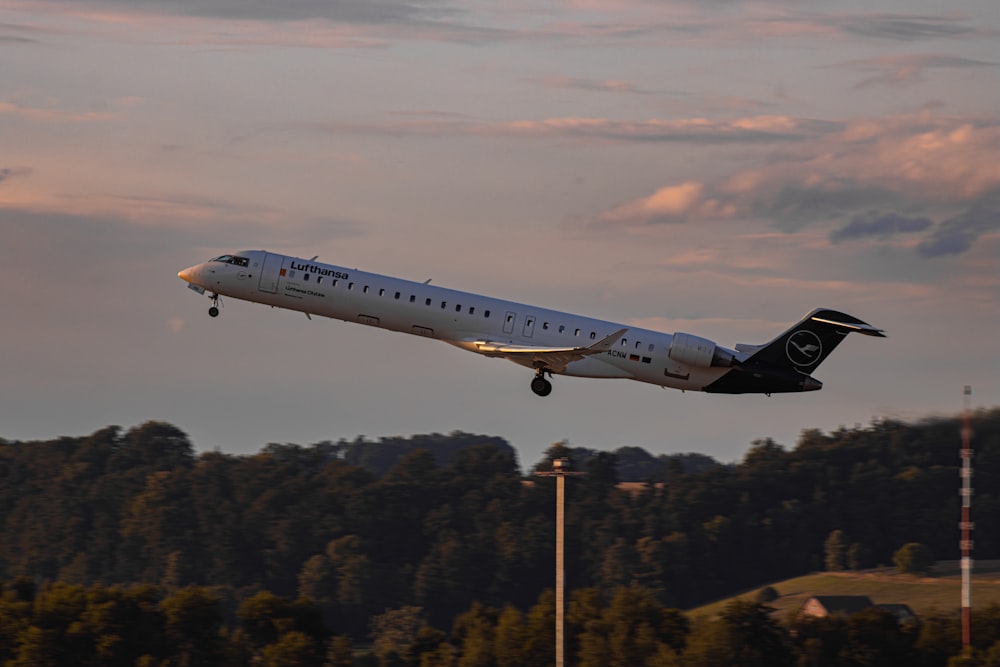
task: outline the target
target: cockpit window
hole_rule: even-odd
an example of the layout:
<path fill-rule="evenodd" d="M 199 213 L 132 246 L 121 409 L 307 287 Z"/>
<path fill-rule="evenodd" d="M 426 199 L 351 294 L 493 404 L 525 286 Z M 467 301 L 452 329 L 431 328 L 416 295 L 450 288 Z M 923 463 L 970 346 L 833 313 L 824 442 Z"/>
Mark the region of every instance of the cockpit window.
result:
<path fill-rule="evenodd" d="M 248 258 L 232 255 L 223 255 L 211 259 L 210 262 L 220 262 L 244 267 L 248 267 L 249 263 L 249 259 Z"/>

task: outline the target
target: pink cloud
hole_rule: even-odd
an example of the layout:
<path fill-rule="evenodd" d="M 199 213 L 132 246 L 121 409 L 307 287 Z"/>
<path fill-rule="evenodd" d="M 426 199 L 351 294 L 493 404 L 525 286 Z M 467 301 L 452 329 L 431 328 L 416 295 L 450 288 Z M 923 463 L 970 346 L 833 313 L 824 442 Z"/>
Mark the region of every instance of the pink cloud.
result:
<path fill-rule="evenodd" d="M 768 157 L 768 162 L 711 180 L 667 183 L 648 195 L 613 206 L 595 217 L 595 223 L 623 226 L 689 221 L 758 218 L 799 225 L 818 220 L 842 220 L 859 211 L 907 205 L 942 211 L 971 206 L 1000 189 L 1000 123 L 935 116 L 925 113 L 877 119 L 860 119 L 846 123 L 840 131 L 816 134 L 808 139 L 787 145 L 782 152 Z M 781 121 L 757 121 L 768 129 L 784 125 Z"/>
<path fill-rule="evenodd" d="M 15 102 L 0 101 L 0 116 L 6 115 L 30 121 L 41 122 L 75 123 L 105 121 L 112 118 L 113 114 L 106 112 L 76 112 L 48 107 L 36 107 L 24 106 Z"/>
<path fill-rule="evenodd" d="M 602 223 L 617 224 L 615 223 L 642 224 L 662 222 L 680 222 L 693 219 L 717 219 L 732 218 L 738 211 L 734 205 L 724 203 L 707 195 L 705 184 L 697 182 L 690 181 L 677 185 L 669 185 L 661 188 L 649 196 L 619 205 L 602 214 L 599 219 Z"/>

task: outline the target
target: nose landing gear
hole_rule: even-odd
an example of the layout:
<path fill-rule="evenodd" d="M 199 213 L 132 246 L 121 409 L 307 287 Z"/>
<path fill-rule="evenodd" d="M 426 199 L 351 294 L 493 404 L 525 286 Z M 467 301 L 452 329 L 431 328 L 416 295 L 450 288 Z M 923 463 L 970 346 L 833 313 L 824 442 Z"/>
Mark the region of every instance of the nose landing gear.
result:
<path fill-rule="evenodd" d="M 221 300 L 217 292 L 209 295 L 213 305 L 209 308 L 208 313 L 211 317 L 216 318 L 220 313 L 220 308 Z"/>

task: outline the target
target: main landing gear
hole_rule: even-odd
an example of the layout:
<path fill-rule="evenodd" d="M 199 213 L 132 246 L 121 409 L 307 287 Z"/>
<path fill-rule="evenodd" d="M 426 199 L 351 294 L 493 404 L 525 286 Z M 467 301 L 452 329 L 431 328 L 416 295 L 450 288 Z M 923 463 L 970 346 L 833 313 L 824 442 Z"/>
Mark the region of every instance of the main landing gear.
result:
<path fill-rule="evenodd" d="M 531 382 L 531 389 L 536 395 L 544 397 L 549 395 L 552 390 L 552 384 L 544 376 L 545 372 L 546 372 L 544 368 L 537 368 L 535 376 Z"/>
<path fill-rule="evenodd" d="M 216 293 L 209 295 L 213 305 L 209 308 L 208 313 L 213 318 L 217 317 L 220 313 L 219 304 L 220 306 L 220 296 Z"/>

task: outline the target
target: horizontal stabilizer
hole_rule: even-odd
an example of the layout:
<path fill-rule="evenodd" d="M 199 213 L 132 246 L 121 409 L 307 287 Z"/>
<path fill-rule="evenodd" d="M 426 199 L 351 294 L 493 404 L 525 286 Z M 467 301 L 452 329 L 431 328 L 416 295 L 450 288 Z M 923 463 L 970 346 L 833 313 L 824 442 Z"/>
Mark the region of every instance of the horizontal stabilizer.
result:
<path fill-rule="evenodd" d="M 853 321 L 845 321 L 844 316 L 835 320 L 822 316 L 835 313 L 832 311 L 823 311 L 809 318 L 813 321 L 831 325 L 840 328 L 847 329 L 853 332 L 876 337 L 886 337 L 884 330 L 872 326 L 864 322 L 850 318 Z"/>

